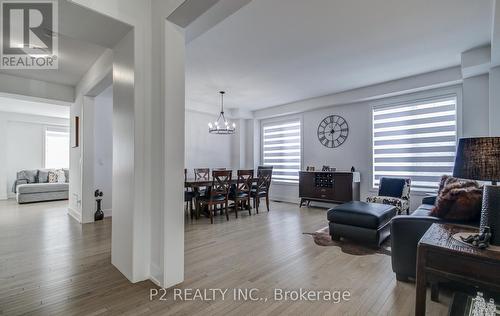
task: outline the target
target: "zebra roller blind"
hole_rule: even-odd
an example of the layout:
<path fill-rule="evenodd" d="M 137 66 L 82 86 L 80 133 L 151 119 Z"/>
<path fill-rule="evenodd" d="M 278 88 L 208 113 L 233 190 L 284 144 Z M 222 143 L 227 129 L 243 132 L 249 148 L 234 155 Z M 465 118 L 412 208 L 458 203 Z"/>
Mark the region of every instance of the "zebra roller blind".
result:
<path fill-rule="evenodd" d="M 449 96 L 416 103 L 410 103 L 401 105 L 373 108 L 373 186 L 377 188 L 381 177 L 400 177 L 411 178 L 412 184 L 412 191 L 435 191 L 438 186 L 440 177 L 445 174 L 451 174 L 453 170 L 457 139 L 456 96 Z"/>
<path fill-rule="evenodd" d="M 273 174 L 272 178 L 274 182 L 289 183 L 298 183 L 299 178 L 298 173 L 301 167 L 301 124 L 300 119 L 295 119 L 291 120 L 283 121 L 272 123 L 264 123 L 262 126 L 262 157 L 264 166 L 273 166 Z"/>

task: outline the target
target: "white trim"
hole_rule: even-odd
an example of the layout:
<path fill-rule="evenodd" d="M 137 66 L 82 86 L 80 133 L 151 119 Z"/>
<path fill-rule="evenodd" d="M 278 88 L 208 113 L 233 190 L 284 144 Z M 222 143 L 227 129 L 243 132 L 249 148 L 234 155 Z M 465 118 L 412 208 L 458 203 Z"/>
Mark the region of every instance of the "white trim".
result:
<path fill-rule="evenodd" d="M 68 215 L 74 219 L 79 223 L 82 223 L 81 215 L 78 211 L 73 209 L 70 207 L 68 207 Z"/>
<path fill-rule="evenodd" d="M 112 217 L 112 209 L 103 209 L 104 217 Z"/>

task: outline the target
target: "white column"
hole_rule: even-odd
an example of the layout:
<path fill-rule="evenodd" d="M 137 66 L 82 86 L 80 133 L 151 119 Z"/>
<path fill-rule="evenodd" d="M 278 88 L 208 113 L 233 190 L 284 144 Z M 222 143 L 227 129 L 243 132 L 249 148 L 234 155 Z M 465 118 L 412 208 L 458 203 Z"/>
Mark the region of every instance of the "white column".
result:
<path fill-rule="evenodd" d="M 500 66 L 491 69 L 489 77 L 490 78 L 489 83 L 489 132 L 490 136 L 500 136 Z"/>
<path fill-rule="evenodd" d="M 8 199 L 7 198 L 10 188 L 7 187 L 7 151 L 5 150 L 8 146 L 7 141 L 7 121 L 2 113 L 0 113 L 0 148 L 3 148 L 0 151 L 0 200 Z"/>
<path fill-rule="evenodd" d="M 164 180 L 165 185 L 164 194 L 163 247 L 163 287 L 169 287 L 181 283 L 184 279 L 184 214 L 183 210 L 184 180 L 184 160 L 185 102 L 185 69 L 184 65 L 185 47 L 184 30 L 165 19 L 164 24 L 164 55 L 163 90 L 165 130 L 164 135 Z"/>

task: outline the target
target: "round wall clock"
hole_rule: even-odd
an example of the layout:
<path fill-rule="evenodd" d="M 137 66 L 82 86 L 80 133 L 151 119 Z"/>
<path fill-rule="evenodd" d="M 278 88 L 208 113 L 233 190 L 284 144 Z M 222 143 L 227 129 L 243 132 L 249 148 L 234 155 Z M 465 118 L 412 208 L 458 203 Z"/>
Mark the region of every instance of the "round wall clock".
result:
<path fill-rule="evenodd" d="M 347 121 L 343 117 L 336 115 L 330 115 L 322 120 L 318 127 L 317 133 L 320 143 L 326 147 L 330 148 L 334 148 L 338 147 L 343 144 L 346 140 L 348 136 L 349 132 L 349 127 Z"/>

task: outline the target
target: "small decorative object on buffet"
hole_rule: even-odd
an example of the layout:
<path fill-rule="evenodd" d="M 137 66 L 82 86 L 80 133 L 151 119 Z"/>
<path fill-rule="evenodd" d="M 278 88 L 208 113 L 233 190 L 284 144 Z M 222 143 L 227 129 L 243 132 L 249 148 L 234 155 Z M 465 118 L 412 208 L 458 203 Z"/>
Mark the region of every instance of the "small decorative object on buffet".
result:
<path fill-rule="evenodd" d="M 315 167 L 313 166 L 307 166 L 306 169 L 306 171 L 311 172 L 315 171 Z"/>
<path fill-rule="evenodd" d="M 94 215 L 94 220 L 97 221 L 101 220 L 104 218 L 104 214 L 102 210 L 102 205 L 101 205 L 103 194 L 103 192 L 98 189 L 96 191 L 95 189 L 94 195 L 96 199 L 96 211 Z"/>
<path fill-rule="evenodd" d="M 330 171 L 330 166 L 324 165 L 323 164 L 322 171 Z"/>
<path fill-rule="evenodd" d="M 491 237 L 490 229 L 488 226 L 484 227 L 481 233 L 476 235 L 471 235 L 467 237 L 460 237 L 463 242 L 464 242 L 480 249 L 484 249 L 488 247 Z"/>
<path fill-rule="evenodd" d="M 351 172 L 355 172 L 355 168 L 353 165 L 351 168 Z"/>

